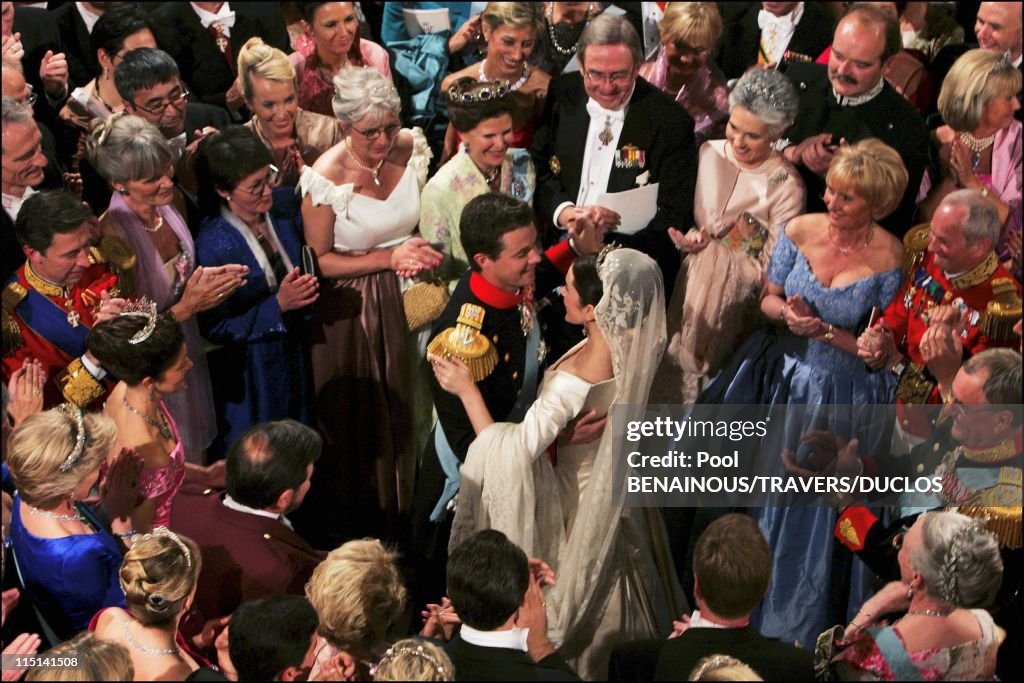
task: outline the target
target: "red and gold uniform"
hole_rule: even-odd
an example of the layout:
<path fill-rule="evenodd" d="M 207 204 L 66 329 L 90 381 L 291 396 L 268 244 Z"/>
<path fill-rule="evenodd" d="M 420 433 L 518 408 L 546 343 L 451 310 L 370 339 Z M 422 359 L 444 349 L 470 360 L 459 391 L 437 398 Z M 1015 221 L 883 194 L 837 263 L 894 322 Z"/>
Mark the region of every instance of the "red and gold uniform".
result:
<path fill-rule="evenodd" d="M 965 358 L 989 348 L 1000 347 L 1015 347 L 1017 342 L 1011 328 L 1021 316 L 1021 286 L 1001 264 L 993 251 L 975 269 L 951 278 L 934 264 L 934 255 L 925 251 L 928 241 L 928 225 L 912 229 L 903 240 L 909 257 L 907 280 L 882 317 L 893 333 L 897 348 L 906 358 L 906 366 L 901 373 L 897 390 L 897 408 L 901 427 L 918 437 L 925 438 L 932 429 L 923 411 L 904 411 L 904 405 L 937 404 L 942 402 L 936 380 L 927 370 L 919 345 L 928 325 L 928 318 L 933 308 L 947 304 L 970 314 L 962 339 Z"/>
<path fill-rule="evenodd" d="M 101 295 L 105 290 L 112 298 L 121 295 L 118 271 L 131 267 L 135 257 L 128 252 L 118 250 L 117 258 L 108 263 L 109 251 L 92 248 L 89 255 L 93 265 L 86 269 L 78 282 L 67 289 L 45 281 L 34 272 L 28 262 L 24 263 L 5 284 L 2 292 L 4 353 L 3 360 L 3 379 L 5 383 L 27 358 L 35 358 L 43 364 L 49 379 L 44 390 L 44 408 L 51 408 L 63 402 L 70 402 L 84 408 L 105 395 L 109 387 L 102 377 L 98 379 L 81 359 L 86 350 L 85 338 L 93 324 L 101 303 Z"/>

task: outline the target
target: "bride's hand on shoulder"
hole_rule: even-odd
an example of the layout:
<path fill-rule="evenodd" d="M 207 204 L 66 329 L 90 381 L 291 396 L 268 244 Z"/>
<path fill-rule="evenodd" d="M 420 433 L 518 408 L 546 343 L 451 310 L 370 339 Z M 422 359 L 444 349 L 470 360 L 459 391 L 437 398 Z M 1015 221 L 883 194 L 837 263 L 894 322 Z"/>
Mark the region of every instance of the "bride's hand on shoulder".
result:
<path fill-rule="evenodd" d="M 428 354 L 428 360 L 432 365 L 434 374 L 441 387 L 446 391 L 461 398 L 465 397 L 478 390 L 472 378 L 469 368 L 461 359 L 455 358 L 448 359 L 432 354 Z"/>

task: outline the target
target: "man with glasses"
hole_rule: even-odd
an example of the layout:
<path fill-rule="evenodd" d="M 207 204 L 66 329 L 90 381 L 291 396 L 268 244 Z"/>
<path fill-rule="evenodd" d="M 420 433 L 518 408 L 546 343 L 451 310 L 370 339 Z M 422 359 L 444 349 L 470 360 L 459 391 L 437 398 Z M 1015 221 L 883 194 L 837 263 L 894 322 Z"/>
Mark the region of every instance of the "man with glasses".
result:
<path fill-rule="evenodd" d="M 648 183 L 659 183 L 656 215 L 647 226 L 634 234 L 612 232 L 606 239 L 645 252 L 658 262 L 670 290 L 681 260 L 667 232 L 670 225 L 686 231 L 691 225 L 696 173 L 696 155 L 693 120 L 664 93 L 637 76 L 643 59 L 641 39 L 626 17 L 604 14 L 594 18 L 583 32 L 577 47 L 581 72 L 566 74 L 552 81 L 544 117 L 537 130 L 531 152 L 538 174 L 535 207 L 540 219 L 563 231 L 580 222 L 595 222 L 601 230 L 615 230 L 621 221 L 617 213 L 596 204 L 601 193 L 626 191 Z"/>
<path fill-rule="evenodd" d="M 1001 647 L 997 669 L 1001 679 L 1018 678 L 1021 672 L 1020 641 L 1021 634 L 1019 589 L 1024 572 L 1024 552 L 1021 539 L 1022 465 L 1022 355 L 1011 349 L 988 349 L 968 359 L 958 371 L 951 385 L 949 402 L 931 437 L 913 449 L 908 457 L 860 458 L 856 452 L 856 442 L 832 449 L 838 474 L 855 473 L 862 465 L 864 473 L 894 477 L 941 477 L 941 489 L 936 493 L 903 495 L 895 523 L 885 525 L 872 510 L 848 496 L 841 503 L 833 535 L 862 560 L 885 581 L 899 580 L 900 574 L 896 556 L 905 530 L 910 528 L 921 512 L 937 509 L 950 510 L 985 520 L 988 528 L 998 536 L 1004 564 L 1003 583 L 992 611 L 997 623 L 1009 633 Z"/>
<path fill-rule="evenodd" d="M 218 107 L 191 101 L 190 92 L 180 78 L 177 66 L 168 54 L 156 48 L 141 48 L 128 52 L 117 66 L 114 76 L 115 85 L 128 113 L 142 118 L 157 127 L 168 141 L 175 154 L 175 182 L 186 199 L 186 219 L 194 234 L 201 218 L 195 198 L 197 188 L 191 168 L 191 160 L 199 141 L 205 136 L 230 124 L 230 120 L 226 112 Z M 110 187 L 84 159 L 81 165 L 84 187 L 84 198 L 98 215 L 109 205 Z"/>

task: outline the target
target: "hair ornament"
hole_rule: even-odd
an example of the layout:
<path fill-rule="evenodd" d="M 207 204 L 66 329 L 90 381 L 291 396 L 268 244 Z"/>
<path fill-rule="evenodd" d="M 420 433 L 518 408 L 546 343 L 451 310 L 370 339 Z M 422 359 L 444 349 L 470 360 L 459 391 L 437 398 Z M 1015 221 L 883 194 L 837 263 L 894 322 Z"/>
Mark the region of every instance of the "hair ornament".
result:
<path fill-rule="evenodd" d="M 188 547 L 180 538 L 176 533 L 165 527 L 155 527 L 151 533 L 135 536 L 134 543 L 151 538 L 164 537 L 169 539 L 178 546 L 184 556 L 188 570 L 191 570 L 193 565 L 191 553 Z M 157 596 L 164 597 L 157 593 L 151 596 Z"/>
<path fill-rule="evenodd" d="M 964 542 L 968 539 L 980 535 L 992 535 L 983 524 L 973 520 L 962 525 L 954 534 L 945 553 L 939 572 L 939 586 L 937 586 L 937 596 L 942 602 L 955 606 L 959 606 L 961 601 L 958 572 L 959 563 L 966 553 Z"/>
<path fill-rule="evenodd" d="M 60 466 L 59 471 L 63 473 L 68 472 L 78 461 L 81 457 L 88 442 L 88 436 L 86 432 L 84 421 L 84 414 L 81 408 L 70 403 L 63 403 L 56 408 L 61 412 L 75 421 L 75 444 L 71 452 Z"/>
<path fill-rule="evenodd" d="M 706 674 L 719 669 L 744 664 L 739 660 L 728 655 L 716 654 L 702 658 L 697 667 L 690 675 L 690 680 L 700 680 Z"/>
<path fill-rule="evenodd" d="M 778 95 L 762 84 L 748 82 L 743 85 L 743 89 L 745 94 L 752 98 L 759 98 L 767 102 L 772 108 L 779 109 L 783 109 L 783 104 Z"/>
<path fill-rule="evenodd" d="M 603 275 L 604 266 L 607 258 L 610 254 L 622 246 L 614 242 L 613 242 L 604 246 L 595 258 L 596 268 L 600 276 Z"/>
<path fill-rule="evenodd" d="M 375 675 L 377 670 L 382 666 L 396 659 L 400 656 L 409 656 L 421 658 L 431 667 L 434 668 L 438 676 L 445 680 L 449 680 L 451 675 L 442 662 L 431 653 L 426 650 L 421 644 L 414 647 L 411 645 L 404 644 L 400 645 L 394 645 L 388 648 L 384 655 L 376 665 L 371 668 L 371 675 Z"/>
<path fill-rule="evenodd" d="M 155 610 L 161 611 L 167 608 L 168 602 L 166 596 L 161 593 L 153 593 L 146 596 L 146 601 L 149 606 Z"/>
<path fill-rule="evenodd" d="M 446 96 L 449 102 L 456 104 L 469 104 L 486 102 L 503 98 L 512 91 L 509 82 L 504 80 L 488 81 L 475 81 L 467 77 L 456 82 L 448 89 Z"/>
<path fill-rule="evenodd" d="M 146 322 L 145 326 L 133 335 L 128 341 L 133 345 L 141 343 L 150 337 L 155 329 L 158 315 L 156 302 L 143 297 L 136 301 L 127 301 L 118 316 L 137 317 L 146 317 Z"/>

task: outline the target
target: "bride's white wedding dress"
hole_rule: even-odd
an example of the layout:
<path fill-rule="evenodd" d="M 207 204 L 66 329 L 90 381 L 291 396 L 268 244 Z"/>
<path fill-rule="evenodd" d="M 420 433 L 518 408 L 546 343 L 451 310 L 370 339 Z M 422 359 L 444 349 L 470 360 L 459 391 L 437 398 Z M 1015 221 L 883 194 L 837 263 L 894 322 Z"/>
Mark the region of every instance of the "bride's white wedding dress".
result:
<path fill-rule="evenodd" d="M 673 619 L 685 611 L 684 598 L 677 582 L 661 518 L 656 509 L 624 507 L 621 482 L 614 482 L 612 421 L 599 439 L 587 445 L 558 447 L 555 466 L 546 451 L 566 424 L 579 414 L 595 385 L 558 368 L 582 347 L 585 341 L 562 357 L 546 374 L 539 395 L 521 423 L 497 423 L 483 430 L 471 446 L 461 472 L 461 487 L 450 547 L 454 547 L 484 527 L 501 530 L 530 556 L 542 558 L 555 568 L 559 582 L 547 592 L 549 636 L 583 679 L 605 679 L 612 645 L 629 639 L 666 637 Z M 615 390 L 613 403 L 621 410 L 642 410 L 665 343 L 665 310 L 660 273 L 651 259 L 631 249 L 612 251 L 598 269 L 605 293 L 596 309 L 597 322 L 612 349 Z"/>

